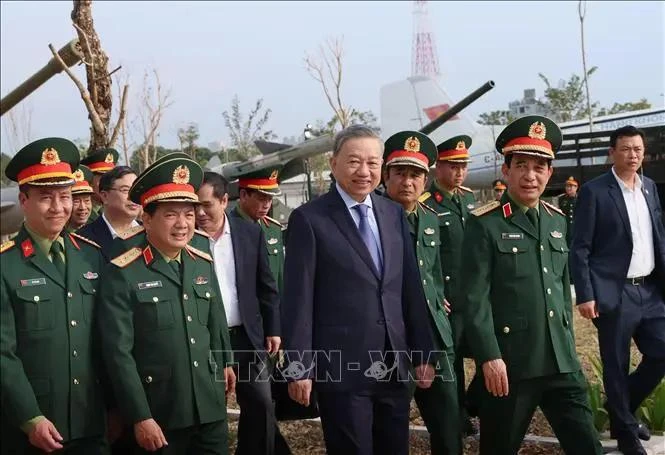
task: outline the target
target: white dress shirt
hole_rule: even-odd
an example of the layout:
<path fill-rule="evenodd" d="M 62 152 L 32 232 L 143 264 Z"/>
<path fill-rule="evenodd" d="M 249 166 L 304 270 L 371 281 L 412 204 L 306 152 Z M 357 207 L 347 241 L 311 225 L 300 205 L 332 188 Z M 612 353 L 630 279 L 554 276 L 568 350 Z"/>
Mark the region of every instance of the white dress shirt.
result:
<path fill-rule="evenodd" d="M 114 229 L 106 217 L 104 213 L 102 213 L 101 217 L 106 224 L 110 232 L 113 239 L 117 238 L 118 236 L 117 232 Z M 130 228 L 135 227 L 139 225 L 139 224 L 134 218 L 131 223 Z"/>
<path fill-rule="evenodd" d="M 225 213 L 225 216 L 222 233 L 216 240 L 210 237 L 210 247 L 214 262 L 214 268 L 219 284 L 227 320 L 228 327 L 240 326 L 242 322 L 239 307 L 238 296 L 236 284 L 236 275 L 233 244 L 232 244 L 230 224 L 228 218 Z"/>
<path fill-rule="evenodd" d="M 378 226 L 373 208 L 372 200 L 370 195 L 366 196 L 365 200 L 360 203 L 356 201 L 341 188 L 336 181 L 336 188 L 343 200 L 355 223 L 357 228 L 359 228 L 360 216 L 357 211 L 351 208 L 357 205 L 364 204 L 369 207 L 368 214 L 368 224 L 377 243 L 381 261 L 383 262 L 383 256 L 381 240 Z"/>
<path fill-rule="evenodd" d="M 612 172 L 618 183 L 623 195 L 628 214 L 633 244 L 632 256 L 627 274 L 627 278 L 632 278 L 646 276 L 650 274 L 655 268 L 655 261 L 652 226 L 649 209 L 645 197 L 642 190 L 643 184 L 639 176 L 635 174 L 635 182 L 634 189 L 629 188 L 618 176 L 612 166 Z"/>

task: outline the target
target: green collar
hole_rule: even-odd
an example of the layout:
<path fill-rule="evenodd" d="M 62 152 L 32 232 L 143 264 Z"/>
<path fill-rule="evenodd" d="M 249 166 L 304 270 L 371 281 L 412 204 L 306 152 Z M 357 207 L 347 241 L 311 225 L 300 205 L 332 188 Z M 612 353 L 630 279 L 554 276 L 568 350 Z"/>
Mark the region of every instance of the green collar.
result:
<path fill-rule="evenodd" d="M 28 225 L 24 223 L 24 227 L 34 242 L 40 248 L 47 258 L 49 257 L 51 248 L 53 241 L 47 238 L 41 236 L 34 232 Z M 65 245 L 62 236 L 58 236 L 56 240 L 60 243 L 64 250 Z"/>
<path fill-rule="evenodd" d="M 515 205 L 524 213 L 528 212 L 529 207 L 519 202 L 510 194 L 509 190 L 507 190 L 506 194 L 507 194 L 509 199 L 511 203 Z M 537 204 L 535 208 L 539 215 L 539 208 L 540 204 Z"/>

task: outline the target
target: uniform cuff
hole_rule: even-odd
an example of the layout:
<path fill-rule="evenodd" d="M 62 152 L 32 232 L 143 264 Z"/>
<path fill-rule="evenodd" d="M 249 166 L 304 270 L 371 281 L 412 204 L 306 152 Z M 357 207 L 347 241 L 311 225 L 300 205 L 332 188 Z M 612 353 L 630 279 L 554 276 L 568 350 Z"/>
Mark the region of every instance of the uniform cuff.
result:
<path fill-rule="evenodd" d="M 45 416 L 41 415 L 40 415 L 30 419 L 21 425 L 20 428 L 23 432 L 27 434 L 33 429 L 36 424 L 45 419 Z"/>

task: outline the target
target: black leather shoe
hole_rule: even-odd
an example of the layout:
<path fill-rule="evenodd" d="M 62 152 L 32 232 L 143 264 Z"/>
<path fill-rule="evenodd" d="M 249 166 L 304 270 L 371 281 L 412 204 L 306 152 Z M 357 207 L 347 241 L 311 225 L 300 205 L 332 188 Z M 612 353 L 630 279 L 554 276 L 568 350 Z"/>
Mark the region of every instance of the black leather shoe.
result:
<path fill-rule="evenodd" d="M 639 440 L 634 438 L 623 438 L 618 440 L 618 450 L 622 452 L 625 455 L 649 455 L 646 451 Z"/>
<path fill-rule="evenodd" d="M 645 441 L 649 441 L 651 437 L 650 431 L 644 423 L 638 421 L 637 435 L 640 439 Z M 610 438 L 613 439 L 617 439 L 613 431 L 610 431 Z"/>

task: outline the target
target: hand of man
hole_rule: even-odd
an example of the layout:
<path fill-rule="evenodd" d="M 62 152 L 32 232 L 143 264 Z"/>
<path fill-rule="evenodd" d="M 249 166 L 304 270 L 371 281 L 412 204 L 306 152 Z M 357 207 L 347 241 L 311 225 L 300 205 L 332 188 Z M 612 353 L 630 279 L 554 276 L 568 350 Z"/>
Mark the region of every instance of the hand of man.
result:
<path fill-rule="evenodd" d="M 447 314 L 450 314 L 452 310 L 451 307 L 450 303 L 444 297 L 443 304 L 444 308 Z"/>
<path fill-rule="evenodd" d="M 432 384 L 435 374 L 435 370 L 433 366 L 429 364 L 424 364 L 416 366 L 415 370 L 416 380 L 416 384 L 418 388 L 425 389 L 429 388 Z"/>
<path fill-rule="evenodd" d="M 488 391 L 495 397 L 503 397 L 508 395 L 509 389 L 506 365 L 502 359 L 495 359 L 483 363 L 482 368 L 485 381 L 485 385 Z"/>
<path fill-rule="evenodd" d="M 155 451 L 169 444 L 168 443 L 161 429 L 154 419 L 150 418 L 134 424 L 134 431 L 136 440 L 139 446 L 145 450 L 150 451 Z"/>
<path fill-rule="evenodd" d="M 295 401 L 304 406 L 309 406 L 310 402 L 310 396 L 312 388 L 312 379 L 306 379 L 304 380 L 300 380 L 288 383 L 288 392 L 291 399 Z"/>
<path fill-rule="evenodd" d="M 109 443 L 112 443 L 116 440 L 122 435 L 123 429 L 123 421 L 121 415 L 117 409 L 110 409 L 107 414 L 107 434 L 106 436 Z"/>
<path fill-rule="evenodd" d="M 266 349 L 269 354 L 274 354 L 278 352 L 281 345 L 281 338 L 278 336 L 268 336 L 270 337 L 266 337 Z"/>
<path fill-rule="evenodd" d="M 28 434 L 28 437 L 30 444 L 48 453 L 64 448 L 61 443 L 63 439 L 52 422 L 46 418 L 43 418 L 36 423 L 31 429 Z"/>
<path fill-rule="evenodd" d="M 236 376 L 234 371 L 232 367 L 224 367 L 225 389 L 225 394 L 227 395 L 231 393 L 235 392 L 236 380 Z"/>
<path fill-rule="evenodd" d="M 587 319 L 593 319 L 599 317 L 598 309 L 595 300 L 592 300 L 587 302 L 581 303 L 577 305 L 578 310 L 581 316 Z"/>

